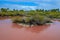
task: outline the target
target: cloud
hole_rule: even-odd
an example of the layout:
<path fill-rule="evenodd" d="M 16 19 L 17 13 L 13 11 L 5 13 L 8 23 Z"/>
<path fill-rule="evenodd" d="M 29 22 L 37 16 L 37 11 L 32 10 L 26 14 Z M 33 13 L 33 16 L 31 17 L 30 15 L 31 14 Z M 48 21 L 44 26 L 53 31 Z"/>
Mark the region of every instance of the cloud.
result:
<path fill-rule="evenodd" d="M 26 6 L 22 5 L 10 4 L 2 4 L 4 5 L 0 4 L 1 5 L 0 8 L 8 8 L 13 9 L 17 9 L 22 10 L 20 9 L 29 10 L 35 10 L 36 8 L 36 6 Z"/>
<path fill-rule="evenodd" d="M 30 4 L 30 6 L 29 6 L 29 3 L 27 3 L 26 4 L 24 3 L 24 5 L 21 5 L 20 4 L 19 5 L 14 3 L 14 4 L 11 4 L 11 3 L 10 4 L 6 4 L 4 3 L 4 5 L 1 5 L 1 3 L 0 3 L 1 6 L 0 7 L 8 7 L 12 9 L 12 8 L 16 8 L 16 9 L 26 9 L 27 10 L 27 9 L 33 9 L 34 10 L 34 9 L 53 9 L 53 8 L 60 8 L 60 0 L 1 0 L 1 1 L 10 1 L 10 2 L 33 2 L 35 4 L 35 6 L 34 5 Z M 10 7 L 9 6 L 10 6 Z"/>

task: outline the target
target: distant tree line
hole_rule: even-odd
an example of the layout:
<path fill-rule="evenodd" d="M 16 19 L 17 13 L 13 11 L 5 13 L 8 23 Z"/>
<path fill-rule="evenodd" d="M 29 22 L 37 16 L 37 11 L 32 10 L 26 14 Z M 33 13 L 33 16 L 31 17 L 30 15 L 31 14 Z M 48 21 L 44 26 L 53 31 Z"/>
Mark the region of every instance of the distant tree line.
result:
<path fill-rule="evenodd" d="M 60 10 L 59 9 L 55 9 L 47 10 L 42 9 L 30 10 L 24 11 L 26 10 L 17 10 L 15 9 L 11 10 L 8 8 L 0 8 L 0 16 L 25 16 L 23 15 L 27 16 L 38 15 L 42 15 L 52 18 L 60 18 Z"/>

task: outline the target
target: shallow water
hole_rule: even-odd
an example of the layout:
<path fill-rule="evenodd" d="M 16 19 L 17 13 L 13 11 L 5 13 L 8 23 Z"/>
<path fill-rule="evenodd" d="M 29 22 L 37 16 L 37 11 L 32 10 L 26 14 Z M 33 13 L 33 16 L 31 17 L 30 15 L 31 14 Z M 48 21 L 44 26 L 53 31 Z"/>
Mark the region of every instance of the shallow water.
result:
<path fill-rule="evenodd" d="M 44 25 L 32 27 L 23 27 L 14 23 L 12 23 L 12 22 L 9 18 L 7 19 L 2 18 L 4 19 L 2 19 L 1 17 L 0 22 L 0 40 L 60 40 L 60 22 L 58 21 L 53 21 L 53 23 L 48 25 Z"/>

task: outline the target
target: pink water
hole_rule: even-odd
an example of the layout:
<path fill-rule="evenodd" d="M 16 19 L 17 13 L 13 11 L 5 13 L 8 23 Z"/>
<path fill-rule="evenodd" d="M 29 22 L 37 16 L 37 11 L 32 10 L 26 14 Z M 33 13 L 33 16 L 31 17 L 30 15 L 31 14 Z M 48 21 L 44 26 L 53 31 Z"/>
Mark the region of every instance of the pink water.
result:
<path fill-rule="evenodd" d="M 55 21 L 51 24 L 47 25 L 44 25 L 32 27 L 23 27 L 14 23 L 11 23 L 13 22 L 9 19 L 0 19 L 0 40 L 60 40 L 60 22 L 59 21 Z"/>

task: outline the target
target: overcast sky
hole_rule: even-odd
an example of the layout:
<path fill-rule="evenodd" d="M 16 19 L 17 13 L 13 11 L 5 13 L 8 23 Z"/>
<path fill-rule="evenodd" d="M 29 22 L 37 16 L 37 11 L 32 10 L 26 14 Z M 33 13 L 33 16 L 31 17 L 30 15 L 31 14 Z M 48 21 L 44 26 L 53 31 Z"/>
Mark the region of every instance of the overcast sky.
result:
<path fill-rule="evenodd" d="M 34 9 L 32 10 L 37 9 L 50 9 L 59 8 L 60 10 L 60 0 L 0 0 L 0 8 L 4 8 L 17 9 L 26 9 L 24 10 L 30 9 Z"/>

